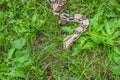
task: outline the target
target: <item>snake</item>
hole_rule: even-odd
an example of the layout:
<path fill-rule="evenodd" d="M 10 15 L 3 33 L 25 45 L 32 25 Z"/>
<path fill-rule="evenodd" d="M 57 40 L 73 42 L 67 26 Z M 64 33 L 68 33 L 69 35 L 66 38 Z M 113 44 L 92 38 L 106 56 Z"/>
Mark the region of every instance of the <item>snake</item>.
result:
<path fill-rule="evenodd" d="M 81 14 L 72 14 L 64 13 L 62 12 L 65 7 L 66 3 L 67 5 L 67 0 L 48 0 L 48 1 L 50 4 L 52 8 L 52 11 L 54 15 L 59 17 L 59 24 L 61 25 L 65 25 L 69 22 L 79 23 L 78 27 L 74 29 L 73 34 L 67 36 L 63 41 L 63 48 L 66 49 L 70 48 L 73 44 L 80 36 L 82 33 L 86 31 L 89 26 L 89 21 L 86 16 L 85 16 Z"/>

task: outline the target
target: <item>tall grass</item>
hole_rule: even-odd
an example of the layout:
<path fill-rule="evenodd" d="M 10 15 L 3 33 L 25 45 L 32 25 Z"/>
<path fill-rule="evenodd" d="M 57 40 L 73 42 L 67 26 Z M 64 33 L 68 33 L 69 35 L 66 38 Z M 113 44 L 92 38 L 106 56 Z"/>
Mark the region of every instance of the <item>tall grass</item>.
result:
<path fill-rule="evenodd" d="M 69 0 L 67 6 L 67 10 L 63 11 L 72 14 L 79 13 L 87 16 L 90 22 L 90 25 L 87 31 L 83 33 L 80 37 L 69 50 L 63 50 L 62 47 L 63 40 L 67 35 L 72 34 L 73 29 L 79 25 L 74 23 L 70 23 L 65 26 L 59 27 L 57 17 L 53 16 L 51 7 L 47 1 L 48 0 L 1 0 L 0 3 L 0 79 L 3 80 L 48 80 L 46 79 L 64 80 L 68 79 L 73 80 L 84 80 L 88 79 L 89 80 L 93 79 L 98 80 L 120 80 L 120 5 L 120 1 L 116 0 L 78 0 Z"/>

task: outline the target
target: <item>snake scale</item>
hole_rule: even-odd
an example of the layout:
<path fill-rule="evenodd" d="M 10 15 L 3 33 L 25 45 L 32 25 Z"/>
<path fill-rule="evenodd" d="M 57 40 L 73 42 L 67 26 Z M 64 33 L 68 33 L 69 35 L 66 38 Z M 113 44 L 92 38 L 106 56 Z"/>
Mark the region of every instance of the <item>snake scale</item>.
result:
<path fill-rule="evenodd" d="M 73 14 L 61 13 L 61 12 L 65 6 L 67 2 L 67 0 L 48 0 L 48 1 L 51 5 L 53 10 L 53 14 L 57 16 L 59 16 L 59 24 L 64 25 L 68 23 L 68 22 L 72 22 L 79 23 L 79 26 L 74 30 L 73 34 L 66 37 L 63 42 L 65 42 L 63 44 L 63 48 L 66 49 L 68 49 L 73 43 L 76 39 L 78 39 L 81 34 L 82 33 L 87 30 L 87 29 L 89 25 L 89 21 L 86 17 L 86 16 L 81 15 L 83 14 Z"/>

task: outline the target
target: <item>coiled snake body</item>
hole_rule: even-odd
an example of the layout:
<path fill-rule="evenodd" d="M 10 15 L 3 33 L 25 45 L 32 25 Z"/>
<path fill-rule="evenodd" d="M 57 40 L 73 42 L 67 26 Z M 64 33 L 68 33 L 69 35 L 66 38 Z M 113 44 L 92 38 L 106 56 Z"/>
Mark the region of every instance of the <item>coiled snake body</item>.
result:
<path fill-rule="evenodd" d="M 67 1 L 65 0 L 49 0 L 49 2 L 51 5 L 53 10 L 53 14 L 59 16 L 60 17 L 59 21 L 60 19 L 59 23 L 63 25 L 67 24 L 69 22 L 75 22 L 80 23 L 78 27 L 75 29 L 73 34 L 68 36 L 64 39 L 64 41 L 63 45 L 64 49 L 68 49 L 73 43 L 78 37 L 79 39 L 79 37 L 81 34 L 82 33 L 85 31 L 86 31 L 87 27 L 88 29 L 89 23 L 89 22 L 87 18 L 81 14 L 73 14 L 61 13 L 60 15 L 60 13 L 64 7 Z"/>

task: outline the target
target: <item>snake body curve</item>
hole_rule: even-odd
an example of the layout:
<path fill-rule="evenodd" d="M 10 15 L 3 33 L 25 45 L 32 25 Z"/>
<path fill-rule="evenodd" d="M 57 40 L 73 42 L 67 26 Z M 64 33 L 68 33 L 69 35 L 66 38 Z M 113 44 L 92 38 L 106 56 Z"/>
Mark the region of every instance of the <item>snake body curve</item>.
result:
<path fill-rule="evenodd" d="M 60 17 L 59 22 L 59 24 L 65 25 L 66 24 L 69 22 L 72 22 L 79 23 L 79 26 L 74 30 L 73 34 L 66 37 L 63 42 L 65 42 L 63 44 L 63 48 L 66 49 L 68 49 L 73 43 L 76 39 L 78 39 L 81 34 L 82 33 L 87 30 L 87 29 L 89 25 L 89 21 L 86 17 L 86 16 L 81 15 L 83 14 L 73 14 L 61 13 L 61 12 L 66 4 L 67 1 L 65 0 L 48 0 L 48 1 L 51 5 L 53 10 L 53 14 L 59 16 Z"/>

